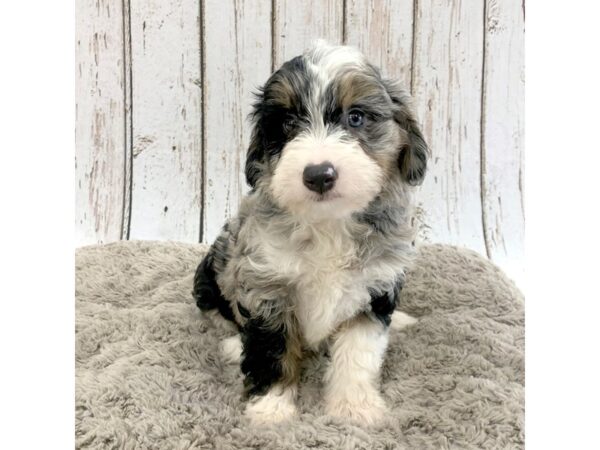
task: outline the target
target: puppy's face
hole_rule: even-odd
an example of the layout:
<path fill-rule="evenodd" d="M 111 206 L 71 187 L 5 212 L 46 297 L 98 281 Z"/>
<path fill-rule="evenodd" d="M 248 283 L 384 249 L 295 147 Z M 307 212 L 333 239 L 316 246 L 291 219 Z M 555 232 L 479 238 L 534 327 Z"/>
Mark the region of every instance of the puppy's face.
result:
<path fill-rule="evenodd" d="M 343 218 L 362 210 L 381 192 L 386 183 L 403 182 L 413 185 L 421 183 L 426 167 L 427 147 L 407 105 L 408 97 L 397 84 L 381 78 L 378 70 L 369 64 L 359 52 L 349 47 L 334 47 L 320 45 L 312 50 L 287 62 L 267 81 L 258 98 L 253 115 L 255 126 L 246 162 L 246 178 L 252 187 L 259 185 L 270 193 L 278 205 L 296 215 L 312 220 Z"/>

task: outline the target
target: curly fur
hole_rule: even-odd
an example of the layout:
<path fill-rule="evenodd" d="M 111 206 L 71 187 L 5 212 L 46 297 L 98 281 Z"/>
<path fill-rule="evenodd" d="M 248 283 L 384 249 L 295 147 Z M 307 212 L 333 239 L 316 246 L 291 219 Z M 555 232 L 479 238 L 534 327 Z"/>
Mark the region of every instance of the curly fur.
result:
<path fill-rule="evenodd" d="M 242 201 L 238 215 L 227 223 L 195 273 L 194 295 L 201 310 L 217 308 L 225 318 L 235 322 L 242 334 L 241 368 L 245 376 L 246 393 L 251 397 L 247 412 L 257 422 L 269 421 L 269 407 L 274 422 L 292 415 L 292 408 L 303 350 L 330 347 L 331 365 L 326 378 L 327 412 L 372 424 L 381 418 L 385 408 L 377 388 L 378 375 L 387 342 L 387 330 L 414 253 L 413 185 L 420 183 L 425 173 L 427 148 L 410 109 L 407 95 L 395 82 L 385 79 L 356 49 L 318 44 L 315 48 L 283 65 L 267 82 L 257 97 L 253 115 L 254 129 L 246 163 L 246 177 L 253 190 Z M 332 190 L 322 193 L 311 191 L 302 182 L 305 167 L 326 162 L 333 166 L 339 175 Z M 363 118 L 357 127 L 350 120 L 351 111 Z"/>

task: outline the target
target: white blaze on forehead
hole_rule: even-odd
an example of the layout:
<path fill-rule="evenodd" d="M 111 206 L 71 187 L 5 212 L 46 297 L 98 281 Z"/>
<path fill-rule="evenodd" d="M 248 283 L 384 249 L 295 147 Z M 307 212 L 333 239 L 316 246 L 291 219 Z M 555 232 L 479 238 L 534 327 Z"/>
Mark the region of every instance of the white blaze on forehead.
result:
<path fill-rule="evenodd" d="M 366 66 L 366 60 L 364 56 L 358 49 L 348 46 L 332 46 L 321 40 L 319 40 L 312 49 L 307 52 L 306 56 L 312 64 L 323 75 L 329 80 L 336 76 L 341 70 L 350 67 L 354 67 L 360 70 Z"/>
<path fill-rule="evenodd" d="M 285 146 L 271 181 L 271 188 L 273 195 L 279 206 L 308 220 L 316 220 L 348 217 L 351 213 L 364 209 L 373 198 L 380 192 L 383 175 L 382 169 L 374 160 L 368 157 L 356 141 L 345 142 L 341 140 L 341 133 L 327 134 L 327 130 L 316 131 L 311 129 L 311 133 L 304 133 L 291 141 Z M 337 173 L 338 177 L 332 190 L 327 192 L 324 197 L 309 190 L 303 183 L 303 172 L 307 166 L 327 162 L 333 165 Z"/>
<path fill-rule="evenodd" d="M 366 61 L 363 55 L 356 48 L 347 46 L 336 46 L 328 45 L 325 41 L 318 40 L 313 48 L 306 53 L 307 67 L 314 77 L 314 81 L 311 85 L 311 91 L 310 103 L 307 108 L 309 113 L 311 124 L 315 130 L 324 128 L 324 114 L 325 104 L 323 100 L 326 89 L 341 72 L 352 68 L 359 70 L 363 69 L 366 65 Z"/>

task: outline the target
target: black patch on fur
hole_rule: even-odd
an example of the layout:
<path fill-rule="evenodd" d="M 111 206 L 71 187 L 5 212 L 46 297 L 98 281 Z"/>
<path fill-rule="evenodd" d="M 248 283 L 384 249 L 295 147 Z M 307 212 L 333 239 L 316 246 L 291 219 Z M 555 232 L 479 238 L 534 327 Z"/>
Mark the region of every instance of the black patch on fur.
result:
<path fill-rule="evenodd" d="M 254 189 L 261 173 L 260 164 L 264 157 L 264 152 L 261 145 L 262 137 L 259 130 L 256 126 L 253 131 L 247 154 L 245 166 L 245 173 L 247 184 Z"/>
<path fill-rule="evenodd" d="M 223 317 L 235 323 L 234 314 L 228 301 L 224 298 L 216 281 L 216 274 L 213 268 L 213 248 L 209 252 L 201 262 L 197 268 L 195 274 L 192 294 L 196 301 L 197 306 L 204 311 L 217 309 Z"/>
<path fill-rule="evenodd" d="M 282 378 L 282 368 L 281 361 L 286 349 L 286 339 L 283 326 L 276 328 L 269 327 L 263 318 L 255 317 L 249 319 L 243 328 L 242 335 L 243 349 L 241 371 L 245 376 L 244 385 L 247 395 L 262 395 L 276 382 Z"/>
<path fill-rule="evenodd" d="M 250 318 L 250 313 L 248 309 L 243 306 L 238 302 L 237 305 L 239 311 L 241 315 L 245 318 Z"/>
<path fill-rule="evenodd" d="M 263 167 L 278 158 L 285 144 L 295 137 L 301 128 L 305 125 L 308 114 L 305 108 L 307 102 L 304 97 L 309 95 L 310 85 L 310 75 L 307 70 L 304 59 L 299 55 L 283 64 L 281 68 L 275 72 L 257 94 L 251 115 L 254 127 L 245 165 L 246 180 L 251 187 L 255 187 L 257 182 L 261 175 Z M 282 91 L 287 93 L 292 97 L 289 102 L 284 99 Z"/>
<path fill-rule="evenodd" d="M 399 301 L 399 295 L 403 285 L 403 281 L 399 280 L 395 284 L 393 290 L 382 293 L 378 293 L 374 291 L 370 292 L 371 296 L 371 300 L 370 304 L 373 315 L 387 327 L 391 322 L 391 317 Z"/>

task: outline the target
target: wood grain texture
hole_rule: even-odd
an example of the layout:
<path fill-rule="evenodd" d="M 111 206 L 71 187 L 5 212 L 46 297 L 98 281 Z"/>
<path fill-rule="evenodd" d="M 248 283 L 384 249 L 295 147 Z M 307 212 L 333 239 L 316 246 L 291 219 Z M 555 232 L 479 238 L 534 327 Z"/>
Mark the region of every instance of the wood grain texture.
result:
<path fill-rule="evenodd" d="M 524 88 L 524 13 L 521 2 L 488 0 L 486 6 L 484 78 L 482 122 L 482 177 L 483 223 L 486 240 L 488 256 L 507 270 L 509 274 L 518 277 L 522 267 L 513 266 L 524 258 L 524 234 L 525 222 L 523 202 Z"/>
<path fill-rule="evenodd" d="M 432 241 L 450 243 L 466 246 L 483 253 L 485 248 L 482 226 L 481 191 L 480 183 L 481 99 L 483 53 L 483 2 L 449 2 L 445 0 L 419 0 L 417 4 L 414 43 L 412 90 L 418 115 L 432 152 L 427 176 L 421 190 L 421 200 L 426 214 L 425 221 L 429 227 L 428 236 Z"/>
<path fill-rule="evenodd" d="M 381 68 L 385 76 L 401 80 L 409 90 L 411 83 L 411 68 L 413 33 L 413 0 L 347 0 L 346 5 L 344 33 L 345 44 L 357 46 L 371 62 Z"/>
<path fill-rule="evenodd" d="M 121 3 L 107 0 L 81 0 L 76 3 L 76 158 L 75 162 L 76 182 L 76 244 L 81 245 L 119 240 L 122 236 L 124 192 L 124 109 L 123 27 Z"/>
<path fill-rule="evenodd" d="M 269 76 L 271 71 L 271 2 L 235 0 L 224 3 L 218 0 L 205 0 L 204 16 L 205 68 L 203 87 L 204 96 L 205 150 L 204 210 L 203 241 L 212 242 L 227 219 L 236 213 L 241 196 L 247 192 L 244 170 L 245 156 L 251 131 L 248 117 L 254 100 L 253 95 Z"/>
<path fill-rule="evenodd" d="M 341 44 L 343 40 L 343 33 L 344 19 L 343 2 L 338 0 L 308 0 L 304 1 L 282 0 L 274 0 L 273 35 L 274 52 L 273 57 L 274 68 L 278 68 L 284 62 L 300 54 L 309 47 L 317 39 L 323 39 L 333 44 Z"/>
<path fill-rule="evenodd" d="M 76 3 L 76 184 L 76 237 L 78 245 L 126 239 L 167 239 L 211 242 L 227 217 L 233 215 L 246 188 L 243 174 L 244 158 L 250 131 L 246 118 L 251 106 L 251 92 L 266 80 L 272 70 L 309 47 L 318 38 L 357 46 L 388 76 L 401 79 L 412 91 L 419 120 L 433 152 L 429 172 L 421 192 L 428 240 L 470 247 L 489 256 L 515 278 L 522 274 L 524 227 L 523 196 L 523 69 L 524 13 L 521 2 L 451 2 L 447 0 L 270 0 L 230 0 L 224 3 L 213 0 L 82 0 Z"/>
<path fill-rule="evenodd" d="M 201 90 L 198 85 L 201 74 L 200 65 L 200 8 L 197 0 L 131 0 L 131 28 L 133 152 L 132 206 L 130 239 L 171 239 L 191 242 L 198 241 L 200 234 L 202 159 L 201 108 Z"/>

